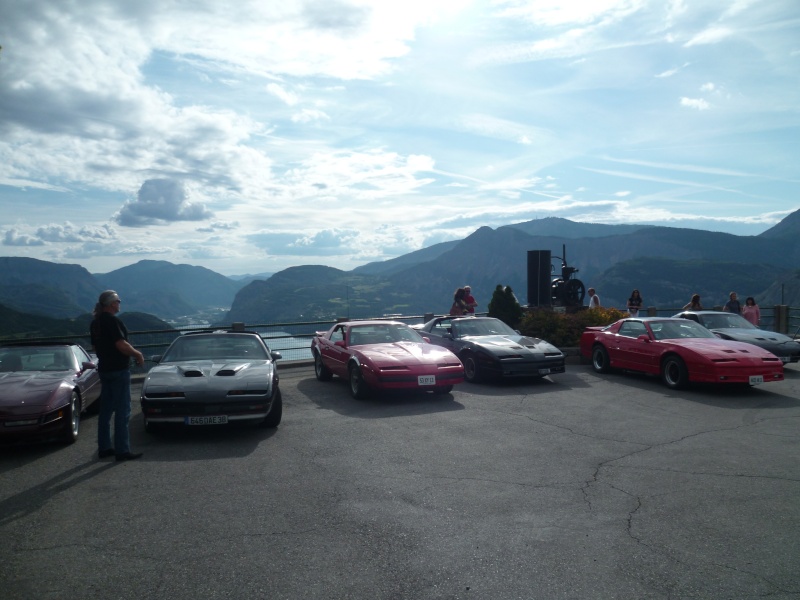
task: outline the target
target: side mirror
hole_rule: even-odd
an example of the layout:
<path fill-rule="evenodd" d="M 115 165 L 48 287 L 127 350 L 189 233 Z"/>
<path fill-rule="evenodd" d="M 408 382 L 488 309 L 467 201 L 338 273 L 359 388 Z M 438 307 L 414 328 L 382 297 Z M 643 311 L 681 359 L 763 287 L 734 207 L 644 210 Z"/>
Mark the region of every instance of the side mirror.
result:
<path fill-rule="evenodd" d="M 339 340 L 334 343 L 335 346 L 342 347 L 342 348 L 346 347 L 345 343 L 343 340 Z"/>
<path fill-rule="evenodd" d="M 160 363 L 162 358 L 162 355 L 154 355 L 150 357 L 150 361 L 156 364 Z"/>
<path fill-rule="evenodd" d="M 88 361 L 84 361 L 81 365 L 83 371 L 85 371 L 97 368 L 96 363 Z"/>
<path fill-rule="evenodd" d="M 426 336 L 422 336 L 423 341 L 430 344 L 431 342 L 430 338 Z"/>
<path fill-rule="evenodd" d="M 637 337 L 637 338 L 639 341 L 648 342 L 648 344 L 651 340 L 648 334 L 642 334 Z"/>
<path fill-rule="evenodd" d="M 270 354 L 273 361 L 274 362 L 278 360 L 282 359 L 282 355 L 280 352 L 276 351 L 271 351 Z"/>

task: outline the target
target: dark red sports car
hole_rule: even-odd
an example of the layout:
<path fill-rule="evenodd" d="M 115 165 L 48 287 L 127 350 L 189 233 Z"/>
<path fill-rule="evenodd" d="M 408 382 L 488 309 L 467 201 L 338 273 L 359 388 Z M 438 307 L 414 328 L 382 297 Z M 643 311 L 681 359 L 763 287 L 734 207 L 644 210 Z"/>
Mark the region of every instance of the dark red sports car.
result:
<path fill-rule="evenodd" d="M 311 343 L 311 349 L 314 360 L 316 378 L 321 381 L 330 380 L 333 375 L 348 379 L 352 396 L 359 399 L 366 397 L 371 390 L 388 389 L 404 389 L 427 390 L 442 394 L 450 393 L 454 384 L 464 381 L 464 369 L 459 359 L 450 350 L 430 344 L 413 329 L 402 322 L 376 320 L 372 321 L 355 321 L 339 323 L 326 332 L 317 332 Z"/>
<path fill-rule="evenodd" d="M 676 318 L 626 318 L 605 327 L 588 327 L 582 335 L 580 343 L 581 356 L 590 358 L 594 371 L 603 374 L 615 368 L 659 375 L 669 388 L 682 388 L 690 382 L 756 384 L 784 380 L 783 367 L 780 359 L 767 351 L 751 344 L 720 339 L 707 329 L 692 321 Z"/>
<path fill-rule="evenodd" d="M 94 360 L 80 345 L 49 343 L 45 344 L 13 344 L 0 346 L 0 440 L 30 438 L 55 437 L 69 443 L 74 442 L 79 434 L 81 413 L 99 398 L 101 384 Z"/>

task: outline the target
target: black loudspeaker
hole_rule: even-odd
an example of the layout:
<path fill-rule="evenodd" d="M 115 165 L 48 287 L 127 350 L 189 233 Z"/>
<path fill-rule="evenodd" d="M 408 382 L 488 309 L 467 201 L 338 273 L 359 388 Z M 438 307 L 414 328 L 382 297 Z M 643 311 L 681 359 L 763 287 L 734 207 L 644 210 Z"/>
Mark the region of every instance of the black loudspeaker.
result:
<path fill-rule="evenodd" d="M 548 250 L 535 250 L 527 252 L 528 306 L 533 307 L 550 307 L 552 304 L 551 279 L 551 252 Z"/>

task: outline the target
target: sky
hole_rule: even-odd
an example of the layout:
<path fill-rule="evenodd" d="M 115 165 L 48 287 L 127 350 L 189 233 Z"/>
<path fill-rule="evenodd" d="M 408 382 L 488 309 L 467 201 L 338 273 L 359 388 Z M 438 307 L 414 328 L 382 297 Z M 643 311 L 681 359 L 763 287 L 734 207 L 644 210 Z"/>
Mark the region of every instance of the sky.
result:
<path fill-rule="evenodd" d="M 482 226 L 496 227 L 552 216 L 593 223 L 644 223 L 757 236 L 800 207 L 800 3 L 796 0 L 407 0 L 403 2 L 350 0 L 135 0 L 25 0 L 0 3 L 0 254 L 82 265 L 92 273 L 104 273 L 147 259 L 202 266 L 226 275 L 272 273 L 291 266 L 317 264 L 346 270 L 468 235 Z"/>

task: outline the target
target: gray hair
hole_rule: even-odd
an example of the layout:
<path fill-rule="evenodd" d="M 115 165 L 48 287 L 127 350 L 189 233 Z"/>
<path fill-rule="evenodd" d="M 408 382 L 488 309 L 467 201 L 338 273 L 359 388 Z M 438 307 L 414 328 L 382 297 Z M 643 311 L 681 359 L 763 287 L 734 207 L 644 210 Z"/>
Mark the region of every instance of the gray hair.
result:
<path fill-rule="evenodd" d="M 119 296 L 116 291 L 112 290 L 104 290 L 100 295 L 98 301 L 94 307 L 93 314 L 95 317 L 102 312 L 105 307 L 110 306 L 114 302 L 120 300 Z"/>

